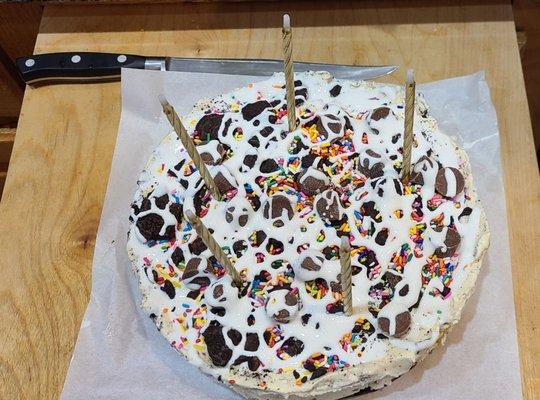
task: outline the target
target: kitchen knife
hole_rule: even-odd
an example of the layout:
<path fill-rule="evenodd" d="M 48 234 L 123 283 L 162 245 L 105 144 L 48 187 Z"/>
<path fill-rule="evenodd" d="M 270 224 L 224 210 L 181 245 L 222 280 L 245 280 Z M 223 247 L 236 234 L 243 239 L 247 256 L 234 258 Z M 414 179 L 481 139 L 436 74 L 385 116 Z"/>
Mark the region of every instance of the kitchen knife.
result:
<path fill-rule="evenodd" d="M 276 72 L 283 71 L 283 60 L 178 58 L 168 57 L 147 57 L 135 55 L 91 52 L 67 52 L 58 53 L 41 54 L 18 58 L 16 62 L 23 80 L 30 85 L 73 82 L 77 83 L 115 80 L 119 79 L 121 68 L 130 68 L 151 70 L 197 72 L 239 75 L 269 76 Z M 337 78 L 350 79 L 371 79 L 394 72 L 399 67 L 395 66 L 361 66 L 294 62 L 295 73 L 313 70 L 327 71 Z"/>

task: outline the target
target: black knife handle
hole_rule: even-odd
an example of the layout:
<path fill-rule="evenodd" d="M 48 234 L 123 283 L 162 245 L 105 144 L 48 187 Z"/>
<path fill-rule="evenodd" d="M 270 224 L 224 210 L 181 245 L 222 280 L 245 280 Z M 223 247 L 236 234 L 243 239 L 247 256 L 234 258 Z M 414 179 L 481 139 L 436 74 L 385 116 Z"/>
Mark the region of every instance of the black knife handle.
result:
<path fill-rule="evenodd" d="M 17 58 L 16 63 L 23 80 L 28 84 L 35 85 L 49 83 L 58 81 L 79 83 L 118 79 L 120 75 L 120 71 L 122 67 L 144 69 L 145 65 L 146 57 L 134 55 L 90 52 L 67 52 L 63 53 L 57 53 L 41 54 Z"/>

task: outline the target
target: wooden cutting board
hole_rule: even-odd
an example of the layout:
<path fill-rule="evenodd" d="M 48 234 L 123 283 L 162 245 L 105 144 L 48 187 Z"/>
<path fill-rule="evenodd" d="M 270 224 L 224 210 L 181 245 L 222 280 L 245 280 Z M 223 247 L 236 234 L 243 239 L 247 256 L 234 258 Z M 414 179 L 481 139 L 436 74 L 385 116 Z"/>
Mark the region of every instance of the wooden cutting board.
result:
<path fill-rule="evenodd" d="M 540 216 L 540 184 L 510 2 L 458 6 L 453 2 L 368 1 L 360 2 L 192 4 L 92 6 L 45 6 L 35 53 L 66 51 L 100 51 L 204 57 L 279 58 L 281 54 L 279 26 L 283 9 L 293 13 L 295 59 L 307 61 L 370 64 L 396 64 L 415 68 L 418 82 L 435 80 L 485 70 L 499 118 L 510 235 L 523 389 L 526 399 L 536 399 L 540 390 L 539 373 L 540 343 L 538 338 L 540 299 L 539 261 L 536 255 Z M 93 248 L 114 147 L 120 111 L 120 84 L 109 83 L 86 85 L 59 85 L 26 90 L 9 172 L 0 209 L 0 338 L 0 399 L 54 399 L 60 393 L 90 291 Z M 405 77 L 402 70 L 387 79 L 400 84 Z"/>

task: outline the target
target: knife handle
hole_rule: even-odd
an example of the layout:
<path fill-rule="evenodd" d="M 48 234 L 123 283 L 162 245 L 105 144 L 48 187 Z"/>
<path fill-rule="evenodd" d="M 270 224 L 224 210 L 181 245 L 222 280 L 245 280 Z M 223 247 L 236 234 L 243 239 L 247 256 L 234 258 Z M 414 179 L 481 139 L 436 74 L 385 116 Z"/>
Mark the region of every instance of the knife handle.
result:
<path fill-rule="evenodd" d="M 17 58 L 16 63 L 23 80 L 30 85 L 35 85 L 56 82 L 72 82 L 76 83 L 91 82 L 106 80 L 114 80 L 119 78 L 121 67 L 144 69 L 147 58 L 142 56 L 123 54 L 102 53 L 90 52 L 66 52 L 64 53 L 57 53 L 41 54 Z"/>

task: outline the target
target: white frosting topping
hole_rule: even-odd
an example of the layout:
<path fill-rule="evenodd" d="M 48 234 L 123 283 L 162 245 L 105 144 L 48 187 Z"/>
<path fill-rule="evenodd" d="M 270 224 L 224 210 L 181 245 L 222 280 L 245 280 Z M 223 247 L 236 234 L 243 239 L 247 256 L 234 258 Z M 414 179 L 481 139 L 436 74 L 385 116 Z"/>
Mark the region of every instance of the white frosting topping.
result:
<path fill-rule="evenodd" d="M 369 82 L 353 83 L 334 79 L 325 74 L 297 73 L 300 127 L 288 133 L 282 74 L 202 103 L 182 119 L 189 132 L 195 137 L 199 152 L 209 152 L 215 160 L 222 158 L 216 146 L 220 143 L 228 150 L 221 165 L 207 166 L 214 177 L 220 172 L 232 187 L 220 203 L 206 192 L 197 170 L 173 132 L 154 151 L 141 177 L 134 202 L 128 246 L 144 297 L 143 305 L 172 345 L 193 363 L 225 381 L 239 375 L 269 384 L 260 374 L 282 375 L 279 381 L 310 385 L 318 377 L 336 370 L 379 363 L 391 357 L 415 357 L 414 353 L 434 345 L 439 338 L 441 327 L 456 321 L 453 296 L 469 278 L 468 264 L 477 259 L 483 212 L 469 183 L 458 194 L 456 175 L 448 167 L 444 175 L 449 195 L 443 197 L 435 190 L 438 169 L 451 166 L 466 174 L 465 162 L 454 143 L 439 131 L 420 96 L 417 101 L 414 126 L 413 171 L 422 175 L 423 184 L 404 185 L 399 179 L 403 126 L 403 91 L 400 87 Z M 237 290 L 182 215 L 180 208 L 194 210 L 226 252 L 248 286 L 238 298 Z M 337 249 L 342 235 L 351 235 L 354 309 L 351 318 L 343 315 L 339 279 L 340 266 Z M 186 286 L 183 277 L 187 262 L 195 256 L 211 262 L 213 273 L 199 268 L 199 277 L 208 278 L 209 288 L 201 280 Z M 309 175 L 323 182 L 327 192 L 307 196 L 297 188 Z M 263 216 L 264 205 L 277 195 L 285 195 L 289 202 L 271 201 L 270 219 Z M 301 267 L 306 258 L 323 261 L 320 270 Z M 459 232 L 460 244 L 446 243 L 449 227 Z M 277 322 L 274 316 L 284 309 L 291 314 L 288 322 Z M 287 304 L 285 297 L 290 292 L 299 299 L 296 305 Z M 405 328 L 398 321 L 405 312 L 411 321 Z M 227 351 L 216 356 L 213 345 L 226 346 Z M 435 257 L 436 251 L 453 251 L 448 257 Z M 320 198 L 328 202 L 318 210 L 316 204 Z M 275 208 L 279 218 L 271 218 Z"/>

